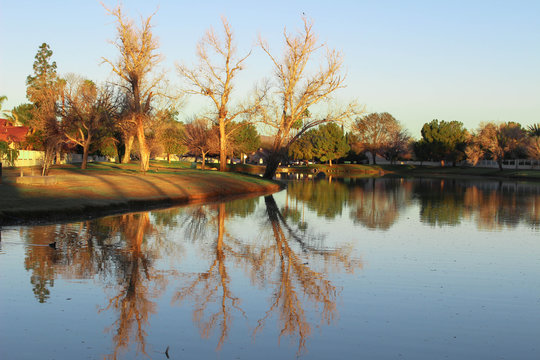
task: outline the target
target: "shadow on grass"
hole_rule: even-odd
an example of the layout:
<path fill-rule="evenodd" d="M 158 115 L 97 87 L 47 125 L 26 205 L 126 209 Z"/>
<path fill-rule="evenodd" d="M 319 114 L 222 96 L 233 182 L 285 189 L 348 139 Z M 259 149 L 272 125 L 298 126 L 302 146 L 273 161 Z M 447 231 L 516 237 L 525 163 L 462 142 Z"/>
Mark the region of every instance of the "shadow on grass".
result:
<path fill-rule="evenodd" d="M 275 191 L 276 187 L 272 188 L 261 184 L 253 184 L 248 180 L 240 181 L 236 178 L 214 174 L 209 177 L 209 173 L 188 171 L 170 175 L 161 175 L 155 174 L 132 176 L 125 173 L 106 174 L 89 171 L 81 173 L 70 169 L 63 169 L 65 178 L 62 180 L 62 174 L 57 175 L 61 180 L 58 185 L 46 186 L 25 186 L 9 183 L 0 184 L 0 225 L 60 222 L 78 219 L 85 219 L 120 213 L 167 207 L 192 202 L 207 201 L 256 193 Z"/>

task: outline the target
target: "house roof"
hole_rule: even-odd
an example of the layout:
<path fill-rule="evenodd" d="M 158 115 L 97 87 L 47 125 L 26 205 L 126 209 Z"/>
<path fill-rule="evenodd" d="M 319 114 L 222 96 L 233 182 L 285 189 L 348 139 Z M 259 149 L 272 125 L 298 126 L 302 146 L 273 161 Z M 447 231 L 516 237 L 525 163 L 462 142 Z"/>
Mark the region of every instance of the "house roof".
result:
<path fill-rule="evenodd" d="M 28 132 L 29 128 L 25 126 L 14 126 L 6 119 L 0 119 L 0 141 L 15 142 L 19 142 L 24 141 Z"/>

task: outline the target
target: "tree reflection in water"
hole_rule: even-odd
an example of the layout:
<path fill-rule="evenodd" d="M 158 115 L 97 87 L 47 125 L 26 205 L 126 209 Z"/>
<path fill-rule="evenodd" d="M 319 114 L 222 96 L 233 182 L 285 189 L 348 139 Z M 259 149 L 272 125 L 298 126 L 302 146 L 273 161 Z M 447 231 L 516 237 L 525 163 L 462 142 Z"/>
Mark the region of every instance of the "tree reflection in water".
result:
<path fill-rule="evenodd" d="M 106 289 L 107 300 L 99 312 L 114 311 L 116 320 L 110 326 L 114 347 L 110 358 L 116 358 L 134 342 L 139 353 L 148 354 L 146 340 L 150 317 L 157 312 L 157 302 L 171 279 L 179 279 L 183 282 L 172 297 L 175 304 L 193 303 L 193 320 L 205 339 L 217 333 L 217 349 L 221 348 L 230 334 L 234 320 L 240 317 L 254 321 L 253 338 L 257 337 L 271 321 L 276 321 L 280 339 L 284 336 L 298 341 L 298 353 L 305 351 L 313 326 L 311 308 L 323 324 L 330 324 L 338 315 L 336 303 L 341 291 L 330 279 L 329 274 L 340 271 L 352 272 L 363 265 L 352 254 L 352 246 L 330 245 L 324 235 L 315 233 L 314 220 L 320 217 L 331 218 L 349 214 L 353 221 L 369 229 L 387 230 L 397 221 L 400 212 L 410 206 L 418 206 L 419 219 L 431 226 L 455 225 L 464 220 L 475 221 L 480 228 L 489 230 L 523 223 L 536 228 L 540 225 L 540 187 L 514 182 L 469 182 L 460 180 L 352 179 L 333 181 L 319 181 L 295 182 L 290 185 L 281 210 L 272 195 L 264 197 L 264 211 L 256 212 L 261 202 L 259 198 L 146 213 L 135 213 L 75 223 L 24 228 L 24 237 L 27 245 L 24 266 L 29 271 L 32 290 L 39 303 L 48 302 L 55 280 L 60 277 L 82 279 L 99 278 Z M 184 240 L 192 240 L 190 246 L 199 247 L 198 254 L 208 257 L 207 267 L 199 273 L 160 271 L 157 265 L 162 259 L 172 259 L 180 263 L 183 251 L 182 242 L 168 241 L 167 231 L 177 235 L 183 231 Z M 231 266 L 242 269 L 255 289 L 271 289 L 267 305 L 257 314 L 246 313 L 242 306 L 244 299 L 232 289 L 236 279 Z M 246 239 L 244 234 L 229 233 L 228 226 L 235 219 L 244 218 L 243 223 L 256 228 L 259 219 L 256 238 Z M 55 240 L 57 248 L 48 247 Z"/>
<path fill-rule="evenodd" d="M 478 181 L 450 179 L 361 178 L 344 178 L 346 179 L 297 181 L 290 184 L 287 191 L 287 199 L 294 199 L 297 203 L 292 207 L 286 207 L 283 211 L 284 216 L 298 223 L 300 217 L 304 218 L 304 206 L 318 215 L 331 219 L 340 215 L 348 208 L 353 221 L 370 229 L 389 230 L 398 219 L 400 212 L 416 203 L 420 204 L 419 215 L 422 222 L 431 226 L 456 226 L 466 219 L 474 220 L 479 228 L 487 230 L 494 230 L 506 227 L 514 227 L 523 222 L 535 228 L 540 226 L 540 191 L 538 185 L 508 181 Z"/>
<path fill-rule="evenodd" d="M 60 259 L 59 253 L 49 246 L 51 239 L 56 239 L 56 232 L 59 227 L 61 231 L 63 226 L 51 226 L 33 227 L 28 229 L 25 236 L 27 243 L 31 244 L 26 251 L 25 262 L 25 269 L 31 272 L 30 281 L 32 285 L 32 290 L 37 300 L 41 303 L 46 302 L 50 295 L 50 287 L 54 287 L 54 281 L 56 277 L 56 267 Z"/>
<path fill-rule="evenodd" d="M 225 204 L 221 202 L 216 208 L 217 236 L 211 254 L 213 258 L 207 271 L 200 273 L 191 281 L 180 289 L 174 296 L 173 301 L 179 303 L 188 297 L 193 299 L 196 307 L 193 313 L 193 321 L 198 325 L 202 338 L 208 338 L 214 328 L 219 327 L 220 336 L 217 348 L 221 348 L 228 335 L 232 318 L 232 313 L 234 309 L 244 316 L 244 312 L 240 307 L 240 299 L 232 294 L 230 287 L 231 280 L 227 268 L 227 261 L 230 256 L 234 262 L 245 259 L 232 245 L 225 242 L 225 219 L 226 215 Z M 187 229 L 192 238 L 200 235 L 201 226 L 196 226 L 189 222 Z M 204 206 L 196 210 L 198 216 L 191 219 L 206 222 L 207 217 L 200 214 L 204 213 Z M 209 305 L 214 303 L 220 304 L 216 311 L 208 310 Z M 205 317 L 207 311 L 212 313 Z"/>
<path fill-rule="evenodd" d="M 297 333 L 299 340 L 299 354 L 305 349 L 307 339 L 311 333 L 311 327 L 304 310 L 306 303 L 310 303 L 318 308 L 322 323 L 330 324 L 335 318 L 337 314 L 336 301 L 339 291 L 327 278 L 326 272 L 316 272 L 308 265 L 311 261 L 316 262 L 318 256 L 326 263 L 340 266 L 350 272 L 362 265 L 360 261 L 351 258 L 350 248 L 326 249 L 312 246 L 310 241 L 289 226 L 279 210 L 273 196 L 265 196 L 266 211 L 275 243 L 261 250 L 260 257 L 266 266 L 261 266 L 259 270 L 268 273 L 277 273 L 277 281 L 267 282 L 278 284 L 272 296 L 270 307 L 264 316 L 259 321 L 254 333 L 259 332 L 264 326 L 267 319 L 275 312 L 279 313 L 280 340 L 283 335 L 293 336 Z M 300 251 L 294 249 L 292 242 L 296 243 L 297 247 Z"/>
<path fill-rule="evenodd" d="M 109 217 L 70 225 L 57 225 L 28 228 L 24 236 L 29 246 L 26 254 L 25 265 L 26 269 L 32 271 L 31 280 L 35 295 L 39 302 L 46 302 L 55 278 L 62 277 L 73 279 L 88 279 L 99 275 L 108 292 L 112 291 L 107 303 L 99 312 L 110 310 L 117 312 L 117 319 L 108 329 L 113 332 L 114 352 L 107 357 L 114 359 L 134 341 L 137 345 L 137 351 L 146 355 L 146 328 L 150 316 L 156 312 L 156 305 L 153 299 L 161 295 L 166 285 L 166 277 L 153 268 L 153 261 L 162 250 L 171 253 L 171 244 L 161 238 L 152 224 L 148 212 Z M 154 235 L 152 245 L 145 241 L 148 235 Z M 56 250 L 48 246 L 51 240 L 56 240 Z"/>
<path fill-rule="evenodd" d="M 427 179 L 415 181 L 414 191 L 420 202 L 420 220 L 434 226 L 444 226 L 449 225 L 454 226 L 460 223 L 464 215 L 464 209 L 463 204 L 465 188 L 462 183 L 451 180 L 443 180 L 435 181 Z"/>
<path fill-rule="evenodd" d="M 500 229 L 504 227 L 515 227 L 523 221 L 533 228 L 538 228 L 540 225 L 540 192 L 538 187 L 518 185 L 517 183 L 505 183 L 500 182 L 495 186 L 469 186 L 464 190 L 463 199 L 463 207 L 469 216 L 474 216 L 477 224 L 479 228 L 489 230 L 496 229 Z"/>
<path fill-rule="evenodd" d="M 381 179 L 369 178 L 367 179 L 354 179 L 350 184 L 350 201 L 353 208 L 350 215 L 352 220 L 356 223 L 364 225 L 368 229 L 375 229 L 388 230 L 395 223 L 399 216 L 400 211 L 410 204 L 411 196 L 411 192 L 412 184 L 402 179 Z"/>
<path fill-rule="evenodd" d="M 193 319 L 198 326 L 203 337 L 209 337 L 213 330 L 217 330 L 219 335 L 217 350 L 227 339 L 234 311 L 244 317 L 248 316 L 241 307 L 241 300 L 231 292 L 230 286 L 231 280 L 227 266 L 233 263 L 237 266 L 242 266 L 255 285 L 265 287 L 271 284 L 278 284 L 270 300 L 269 308 L 258 321 L 253 336 L 261 331 L 270 316 L 277 311 L 280 324 L 280 338 L 284 335 L 292 336 L 297 335 L 299 340 L 299 353 L 305 349 L 306 341 L 312 330 L 304 310 L 307 302 L 320 308 L 322 322 L 330 323 L 336 316 L 336 298 L 339 292 L 326 277 L 325 272 L 316 272 L 310 268 L 308 260 L 315 261 L 317 256 L 328 264 L 339 265 L 351 271 L 360 266 L 361 262 L 351 259 L 350 253 L 351 248 L 327 249 L 320 247 L 320 241 L 312 239 L 297 229 L 291 228 L 281 213 L 273 197 L 265 197 L 267 225 L 263 225 L 262 233 L 271 228 L 271 242 L 265 243 L 259 240 L 255 242 L 244 242 L 228 233 L 225 226 L 227 217 L 234 215 L 244 216 L 246 209 L 255 209 L 255 207 L 241 201 L 216 205 L 213 209 L 209 207 L 200 207 L 206 215 L 197 217 L 205 223 L 213 213 L 215 218 L 209 222 L 216 224 L 217 236 L 212 246 L 211 259 L 208 270 L 195 275 L 175 293 L 174 302 L 181 303 L 190 298 L 194 304 Z M 199 226 L 188 223 L 186 229 L 192 229 L 198 233 Z M 227 213 L 227 209 L 233 210 L 232 214 Z M 216 309 L 209 308 L 216 304 Z"/>
<path fill-rule="evenodd" d="M 118 313 L 118 319 L 110 326 L 115 332 L 113 339 L 116 348 L 110 358 L 116 359 L 119 352 L 128 348 L 129 343 L 133 341 L 137 344 L 137 351 L 147 355 L 145 338 L 147 334 L 145 330 L 150 316 L 156 312 L 156 304 L 151 298 L 160 296 L 166 285 L 166 278 L 152 267 L 152 250 L 144 243 L 145 237 L 155 231 L 149 217 L 149 212 L 144 213 L 128 214 L 117 217 L 118 223 L 114 224 L 125 243 L 124 248 L 116 253 L 115 266 L 116 285 L 113 296 L 109 298 L 107 306 L 99 311 L 112 309 Z"/>
<path fill-rule="evenodd" d="M 519 223 L 524 223 L 534 228 L 540 226 L 540 188 L 534 184 L 530 184 L 514 182 L 492 181 L 478 181 L 421 179 L 414 181 L 413 191 L 420 204 L 420 217 L 422 221 L 433 226 L 454 226 L 460 224 L 462 220 L 467 219 L 476 222 L 478 228 L 488 230 L 499 230 L 505 227 L 515 228 Z"/>

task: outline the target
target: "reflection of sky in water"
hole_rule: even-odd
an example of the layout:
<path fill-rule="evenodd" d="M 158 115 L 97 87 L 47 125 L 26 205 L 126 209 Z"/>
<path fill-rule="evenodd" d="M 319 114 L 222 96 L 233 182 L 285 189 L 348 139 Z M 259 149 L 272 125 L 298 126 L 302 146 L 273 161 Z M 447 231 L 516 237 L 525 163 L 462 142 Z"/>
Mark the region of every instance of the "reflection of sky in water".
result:
<path fill-rule="evenodd" d="M 98 358 L 114 353 L 114 343 L 129 341 L 116 352 L 119 358 L 145 357 L 162 358 L 168 345 L 171 358 L 292 358 L 298 354 L 306 358 L 425 358 L 479 359 L 506 358 L 532 359 L 540 356 L 537 342 L 540 337 L 540 248 L 538 226 L 539 186 L 523 184 L 513 193 L 506 184 L 501 195 L 491 189 L 498 183 L 446 182 L 443 187 L 438 179 L 424 184 L 430 191 L 425 193 L 416 181 L 363 180 L 347 186 L 322 184 L 323 193 L 315 194 L 313 183 L 297 184 L 273 196 L 279 212 L 268 213 L 272 203 L 261 198 L 218 205 L 193 206 L 143 214 L 101 219 L 68 225 L 2 229 L 0 265 L 0 358 Z M 304 312 L 304 327 L 285 329 L 283 316 L 295 316 L 294 310 Z M 286 310 L 286 298 L 273 308 L 278 297 L 295 293 L 294 307 Z M 138 339 L 134 318 L 123 308 L 145 317 Z M 200 281 L 199 295 L 215 294 L 207 299 L 184 290 L 196 281 Z M 326 293 L 335 309 L 323 316 L 324 303 L 319 299 Z M 47 289 L 37 289 L 39 274 L 50 276 Z M 329 294 L 317 289 L 312 280 L 329 287 Z M 91 231 L 95 240 L 91 249 L 84 240 Z M 106 308 L 114 298 L 131 300 Z M 271 216 L 285 219 L 272 228 Z M 121 327 L 131 327 L 131 332 L 118 336 Z M 56 251 L 47 247 L 54 239 L 59 243 Z M 307 191 L 303 186 L 310 186 L 311 196 L 297 198 Z M 223 305 L 227 310 L 227 317 L 219 315 Z M 207 301 L 203 313 L 196 312 Z M 210 314 L 218 314 L 211 325 Z M 304 336 L 305 348 L 298 348 Z M 118 323 L 123 313 L 126 323 Z M 35 292 L 44 297 L 41 304 Z M 226 288 L 230 297 L 221 296 Z"/>

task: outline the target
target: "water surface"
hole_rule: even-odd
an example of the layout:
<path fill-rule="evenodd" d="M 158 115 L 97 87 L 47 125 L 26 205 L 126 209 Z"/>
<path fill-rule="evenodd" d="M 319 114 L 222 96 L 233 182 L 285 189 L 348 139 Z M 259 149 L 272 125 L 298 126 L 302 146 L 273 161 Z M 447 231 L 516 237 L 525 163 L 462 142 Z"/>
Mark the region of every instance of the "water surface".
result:
<path fill-rule="evenodd" d="M 540 351 L 540 188 L 537 184 L 491 181 L 376 179 L 351 179 L 290 182 L 288 189 L 270 196 L 122 215 L 64 224 L 1 228 L 0 251 L 0 359 L 145 358 L 220 358 L 224 359 L 287 358 L 326 359 L 330 358 L 409 359 L 539 359 Z"/>

